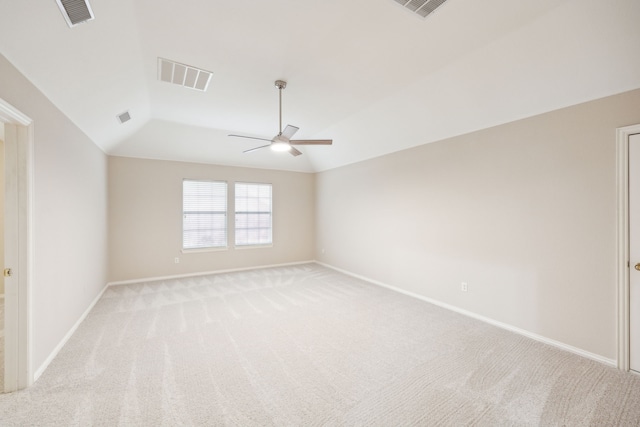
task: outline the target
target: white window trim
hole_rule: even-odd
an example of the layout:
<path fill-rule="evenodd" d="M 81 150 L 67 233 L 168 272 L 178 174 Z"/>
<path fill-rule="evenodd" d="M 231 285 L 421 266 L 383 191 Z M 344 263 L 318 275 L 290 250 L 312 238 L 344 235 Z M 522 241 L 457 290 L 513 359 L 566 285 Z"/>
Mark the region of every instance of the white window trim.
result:
<path fill-rule="evenodd" d="M 230 217 L 229 212 L 229 199 L 230 195 L 229 188 L 229 182 L 225 180 L 205 179 L 183 178 L 182 183 L 183 188 L 182 195 L 182 200 L 183 206 L 181 210 L 181 228 L 182 232 L 181 241 L 181 253 L 189 253 L 208 252 L 225 251 L 229 249 L 229 221 Z M 193 248 L 184 248 L 184 185 L 185 181 L 198 182 L 223 183 L 225 184 L 226 199 L 225 214 L 226 219 L 225 238 L 225 246 L 216 246 Z"/>
<path fill-rule="evenodd" d="M 184 249 L 186 248 L 181 249 L 181 253 L 186 254 L 193 253 L 214 252 L 228 251 L 229 250 L 229 246 L 225 246 L 223 247 L 214 247 L 202 248 Z"/>
<path fill-rule="evenodd" d="M 274 246 L 272 242 L 271 244 L 258 244 L 238 245 L 234 245 L 234 249 L 239 250 L 256 249 L 260 249 L 271 248 Z"/>
<path fill-rule="evenodd" d="M 273 211 L 273 184 L 266 182 L 257 182 L 235 181 L 233 186 L 234 190 L 233 199 L 233 225 L 234 237 L 233 235 L 234 249 L 240 249 L 238 250 L 249 249 L 261 249 L 273 247 L 274 236 Z M 270 211 L 271 219 L 270 229 L 271 235 L 271 242 L 267 243 L 245 244 L 237 244 L 237 230 L 236 223 L 238 211 L 237 212 L 236 199 L 237 197 L 236 188 L 238 184 L 271 186 L 271 207 Z"/>

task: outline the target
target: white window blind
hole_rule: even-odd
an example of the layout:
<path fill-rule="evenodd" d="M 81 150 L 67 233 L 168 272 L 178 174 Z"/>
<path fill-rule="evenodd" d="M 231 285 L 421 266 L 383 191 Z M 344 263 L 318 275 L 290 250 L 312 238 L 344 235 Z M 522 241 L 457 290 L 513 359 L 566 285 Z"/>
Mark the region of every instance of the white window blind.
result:
<path fill-rule="evenodd" d="M 272 184 L 241 183 L 235 183 L 235 246 L 263 245 L 272 243 Z"/>
<path fill-rule="evenodd" d="M 183 180 L 183 249 L 191 249 L 227 247 L 227 183 L 220 181 L 205 181 Z"/>

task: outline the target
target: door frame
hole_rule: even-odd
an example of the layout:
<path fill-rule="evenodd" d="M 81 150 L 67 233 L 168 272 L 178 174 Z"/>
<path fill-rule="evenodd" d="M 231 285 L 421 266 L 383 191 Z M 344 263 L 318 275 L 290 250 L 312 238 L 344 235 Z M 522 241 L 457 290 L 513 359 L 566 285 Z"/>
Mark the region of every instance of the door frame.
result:
<path fill-rule="evenodd" d="M 617 309 L 618 315 L 617 340 L 617 368 L 623 370 L 630 371 L 630 287 L 629 276 L 630 270 L 629 247 L 629 139 L 631 135 L 640 134 L 640 124 L 616 128 L 616 160 L 617 188 L 617 251 L 616 258 L 618 305 Z"/>
<path fill-rule="evenodd" d="M 10 266 L 17 274 L 17 292 L 12 294 L 5 291 L 5 307 L 10 305 L 17 311 L 15 316 L 5 316 L 5 383 L 4 392 L 9 392 L 28 387 L 33 383 L 31 332 L 31 319 L 30 315 L 32 266 L 32 201 L 34 129 L 33 120 L 7 102 L 0 98 L 0 121 L 6 124 L 15 126 L 15 140 L 16 146 L 12 154 L 17 165 L 16 175 L 17 187 L 18 248 L 15 257 L 18 261 L 16 266 Z"/>

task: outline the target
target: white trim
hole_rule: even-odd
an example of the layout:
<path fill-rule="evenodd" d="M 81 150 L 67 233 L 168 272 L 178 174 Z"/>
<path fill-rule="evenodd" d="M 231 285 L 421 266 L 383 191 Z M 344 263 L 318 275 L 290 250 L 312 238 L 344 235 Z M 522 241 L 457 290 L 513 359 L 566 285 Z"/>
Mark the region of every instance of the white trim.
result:
<path fill-rule="evenodd" d="M 629 276 L 629 189 L 628 181 L 629 177 L 629 136 L 640 133 L 640 124 L 616 129 L 616 169 L 617 213 L 616 229 L 617 231 L 616 276 L 618 297 L 617 318 L 617 350 L 618 368 L 624 371 L 630 371 L 630 349 Z"/>
<path fill-rule="evenodd" d="M 23 212 L 19 231 L 20 249 L 20 286 L 22 295 L 20 303 L 20 317 L 21 321 L 20 340 L 21 361 L 24 365 L 24 372 L 18 375 L 23 377 L 18 384 L 21 389 L 31 386 L 34 381 L 33 373 L 32 342 L 33 337 L 31 316 L 32 310 L 32 287 L 31 282 L 33 267 L 33 246 L 32 242 L 33 230 L 33 204 L 34 163 L 34 124 L 30 123 L 27 127 L 18 128 L 19 138 L 18 142 L 23 145 L 19 151 L 21 155 L 19 167 L 20 176 L 22 183 L 19 187 L 19 207 Z"/>
<path fill-rule="evenodd" d="M 492 325 L 518 334 L 552 346 L 596 361 L 614 367 L 616 366 L 616 360 L 610 359 L 566 344 L 525 330 L 460 308 L 449 304 L 445 303 L 381 282 L 348 271 L 328 264 L 316 261 L 316 263 L 342 273 L 394 291 L 438 306 Z"/>
<path fill-rule="evenodd" d="M 2 99 L 0 99 L 0 121 L 15 126 L 16 136 L 17 189 L 18 233 L 17 263 L 15 267 L 17 287 L 15 295 L 5 295 L 5 304 L 11 305 L 16 312 L 16 316 L 10 316 L 9 321 L 5 323 L 5 367 L 7 367 L 7 359 L 11 357 L 11 370 L 5 370 L 5 379 L 4 388 L 5 392 L 26 388 L 33 383 L 32 357 L 31 286 L 33 250 L 32 239 L 33 175 L 34 127 L 33 120 Z M 7 311 L 5 306 L 5 317 Z"/>
<path fill-rule="evenodd" d="M 27 116 L 2 99 L 0 99 L 0 121 L 13 124 L 27 127 L 33 122 L 32 119 Z"/>
<path fill-rule="evenodd" d="M 212 247 L 202 248 L 184 249 L 186 248 L 181 249 L 181 254 L 199 253 L 214 252 L 227 251 L 229 250 L 229 246 L 223 246 L 219 247 Z"/>
<path fill-rule="evenodd" d="M 314 263 L 316 261 L 311 260 L 303 261 L 288 263 L 246 267 L 230 269 L 208 271 L 167 276 L 151 277 L 136 279 L 120 281 L 109 282 L 107 286 L 116 286 L 149 282 L 178 279 L 208 275 L 253 270 L 267 268 L 283 267 L 297 265 Z"/>
<path fill-rule="evenodd" d="M 35 371 L 34 376 L 34 382 L 40 377 L 52 361 L 53 361 L 60 351 L 76 331 L 80 325 L 85 319 L 100 299 L 104 293 L 108 288 L 108 284 L 103 287 L 101 291 L 91 303 L 77 321 L 53 350 L 49 355 L 40 367 Z"/>
<path fill-rule="evenodd" d="M 234 250 L 245 250 L 258 249 L 273 248 L 273 244 L 256 244 L 254 245 L 234 245 Z"/>

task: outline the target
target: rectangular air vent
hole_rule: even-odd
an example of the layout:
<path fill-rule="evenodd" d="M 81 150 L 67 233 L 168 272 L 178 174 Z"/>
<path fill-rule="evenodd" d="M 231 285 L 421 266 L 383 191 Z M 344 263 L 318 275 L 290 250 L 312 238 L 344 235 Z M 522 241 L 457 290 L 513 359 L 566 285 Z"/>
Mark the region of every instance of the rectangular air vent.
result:
<path fill-rule="evenodd" d="M 87 0 L 56 0 L 59 7 L 69 27 L 73 27 L 77 25 L 95 19 L 91 8 Z"/>
<path fill-rule="evenodd" d="M 121 124 L 123 124 L 128 121 L 131 120 L 131 116 L 129 112 L 127 111 L 124 112 L 116 116 L 118 120 Z"/>
<path fill-rule="evenodd" d="M 393 0 L 415 13 L 425 18 L 446 1 L 447 0 Z"/>
<path fill-rule="evenodd" d="M 201 91 L 206 91 L 208 87 L 212 74 L 212 72 L 179 63 L 162 58 L 158 58 L 158 76 L 159 80 L 170 83 Z"/>

